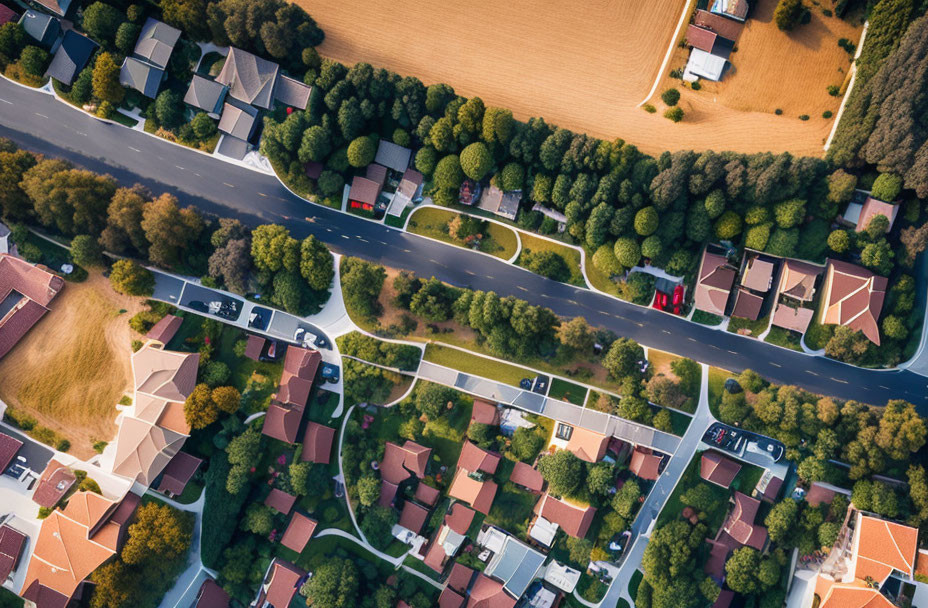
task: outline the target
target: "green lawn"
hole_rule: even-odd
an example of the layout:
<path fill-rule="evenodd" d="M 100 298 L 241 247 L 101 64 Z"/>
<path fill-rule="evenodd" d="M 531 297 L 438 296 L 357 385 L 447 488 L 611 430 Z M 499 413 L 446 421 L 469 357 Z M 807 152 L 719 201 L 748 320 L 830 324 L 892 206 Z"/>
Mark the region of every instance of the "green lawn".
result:
<path fill-rule="evenodd" d="M 433 570 L 424 564 L 423 561 L 410 556 L 407 556 L 404 561 L 403 564 L 423 574 L 429 578 L 437 582 L 441 582 L 440 576 Z"/>
<path fill-rule="evenodd" d="M 588 262 L 584 268 L 588 282 L 593 287 L 604 292 L 615 296 L 619 295 L 617 284 L 608 276 L 599 270 L 592 262 L 592 257 L 595 252 L 586 247 L 586 258 Z"/>
<path fill-rule="evenodd" d="M 458 214 L 449 210 L 432 207 L 425 207 L 415 210 L 409 222 L 407 230 L 412 233 L 430 237 L 457 246 L 465 246 L 462 242 L 454 238 L 448 233 L 447 224 Z M 493 222 L 487 222 L 486 232 L 478 250 L 508 261 L 515 254 L 518 246 L 517 236 L 512 229 Z"/>
<path fill-rule="evenodd" d="M 406 222 L 406 220 L 413 208 L 412 206 L 407 206 L 399 217 L 387 214 L 384 219 L 384 223 L 389 226 L 399 228 L 403 228 Z"/>
<path fill-rule="evenodd" d="M 519 236 L 522 242 L 522 252 L 529 251 L 536 253 L 544 251 L 552 251 L 564 258 L 570 270 L 571 276 L 569 283 L 575 285 L 582 286 L 586 285 L 581 269 L 581 254 L 579 250 L 557 242 L 544 239 L 534 236 L 525 232 L 520 231 Z M 517 265 L 524 266 L 523 259 L 523 255 L 520 254 L 519 258 L 516 262 Z"/>
<path fill-rule="evenodd" d="M 649 348 L 647 357 L 653 367 L 653 368 L 670 369 L 670 366 L 674 361 L 682 359 L 683 357 L 657 349 Z"/>
<path fill-rule="evenodd" d="M 802 352 L 802 348 L 800 343 L 801 337 L 800 333 L 776 326 L 772 326 L 765 339 L 766 342 L 777 345 L 797 351 Z"/>
<path fill-rule="evenodd" d="M 641 570 L 636 570 L 633 574 L 629 582 L 628 590 L 629 594 L 633 599 L 637 596 L 637 592 L 640 584 L 643 579 L 643 574 Z"/>
<path fill-rule="evenodd" d="M 583 387 L 566 381 L 559 378 L 554 378 L 551 383 L 548 396 L 552 398 L 561 400 L 578 405 L 583 405 L 587 395 L 588 389 Z"/>
<path fill-rule="evenodd" d="M 710 411 L 714 417 L 719 418 L 719 408 L 721 404 L 724 388 L 725 381 L 729 378 L 734 377 L 734 374 L 720 368 L 710 366 L 708 376 L 708 396 Z"/>
<path fill-rule="evenodd" d="M 528 524 L 532 515 L 532 509 L 537 499 L 535 495 L 519 488 L 510 482 L 505 482 L 498 490 L 486 522 L 494 524 L 523 540 L 528 540 Z"/>
<path fill-rule="evenodd" d="M 732 333 L 740 333 L 752 337 L 756 337 L 762 333 L 768 327 L 770 319 L 769 315 L 754 321 L 739 317 L 731 317 L 727 330 Z"/>
<path fill-rule="evenodd" d="M 670 412 L 671 416 L 672 434 L 682 437 L 686 432 L 692 420 L 691 417 L 679 411 L 670 408 L 666 408 Z"/>
<path fill-rule="evenodd" d="M 181 504 L 192 504 L 199 498 L 203 490 L 203 483 L 191 480 L 186 486 L 182 494 L 174 499 Z"/>
<path fill-rule="evenodd" d="M 0 587 L 0 608 L 22 608 L 24 601 L 18 596 L 12 592 L 4 588 Z"/>
<path fill-rule="evenodd" d="M 137 120 L 120 112 L 116 111 L 110 118 L 114 121 L 122 125 L 130 128 L 134 127 L 138 124 Z"/>
<path fill-rule="evenodd" d="M 297 565 L 311 572 L 324 563 L 334 555 L 341 553 L 370 562 L 377 568 L 379 576 L 384 580 L 392 574 L 394 570 L 391 565 L 350 540 L 335 536 L 314 537 L 295 561 Z M 288 553 L 291 558 L 296 554 L 281 546 L 279 550 L 286 558 Z"/>
<path fill-rule="evenodd" d="M 722 317 L 705 312 L 701 310 L 696 310 L 693 315 L 691 320 L 696 323 L 697 323 L 709 326 L 714 326 L 718 325 L 723 321 Z"/>
<path fill-rule="evenodd" d="M 534 377 L 535 373 L 527 369 L 485 358 L 478 355 L 431 343 L 427 345 L 424 358 L 428 361 L 467 373 L 481 376 L 514 386 L 518 387 L 521 379 Z"/>
<path fill-rule="evenodd" d="M 464 403 L 447 414 L 434 420 L 429 420 L 423 432 L 422 444 L 432 448 L 434 452 L 433 457 L 441 464 L 453 468 L 459 456 L 469 423 L 472 410 L 472 401 L 465 399 Z"/>
<path fill-rule="evenodd" d="M 309 418 L 313 421 L 322 424 L 332 425 L 332 416 L 339 403 L 339 399 L 337 394 L 330 391 L 314 388 L 314 394 L 309 402 Z"/>

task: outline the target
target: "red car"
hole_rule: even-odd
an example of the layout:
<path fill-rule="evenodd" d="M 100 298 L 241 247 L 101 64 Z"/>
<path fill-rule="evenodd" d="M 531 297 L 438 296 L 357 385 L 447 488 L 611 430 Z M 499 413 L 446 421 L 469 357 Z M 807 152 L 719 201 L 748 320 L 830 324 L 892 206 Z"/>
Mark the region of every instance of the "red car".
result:
<path fill-rule="evenodd" d="M 672 302 L 675 307 L 679 306 L 683 301 L 684 293 L 684 289 L 682 285 L 677 285 L 673 292 L 673 297 Z"/>

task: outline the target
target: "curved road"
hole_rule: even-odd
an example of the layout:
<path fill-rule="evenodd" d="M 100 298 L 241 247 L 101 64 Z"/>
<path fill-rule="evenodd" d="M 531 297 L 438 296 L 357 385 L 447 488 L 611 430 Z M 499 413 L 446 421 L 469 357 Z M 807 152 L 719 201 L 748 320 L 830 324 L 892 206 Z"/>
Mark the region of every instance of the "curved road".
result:
<path fill-rule="evenodd" d="M 320 206 L 310 204 L 290 193 L 275 177 L 261 174 L 123 127 L 99 121 L 46 94 L 0 79 L 0 137 L 8 137 L 27 149 L 67 159 L 83 167 L 112 175 L 125 185 L 139 181 L 157 193 L 166 191 L 176 195 L 182 204 L 193 204 L 205 211 L 238 218 L 251 225 L 270 222 L 285 224 L 298 239 L 313 233 L 338 252 L 440 278 L 448 283 L 512 295 L 546 306 L 563 316 L 584 316 L 592 325 L 605 327 L 641 343 L 735 371 L 750 368 L 777 383 L 796 384 L 814 392 L 881 405 L 889 399 L 900 398 L 916 404 L 922 414 L 928 414 L 928 379 L 909 371 L 864 370 L 821 357 L 813 357 L 726 332 L 714 330 L 655 310 L 639 307 L 587 290 L 556 282 L 480 254 L 436 242 Z"/>

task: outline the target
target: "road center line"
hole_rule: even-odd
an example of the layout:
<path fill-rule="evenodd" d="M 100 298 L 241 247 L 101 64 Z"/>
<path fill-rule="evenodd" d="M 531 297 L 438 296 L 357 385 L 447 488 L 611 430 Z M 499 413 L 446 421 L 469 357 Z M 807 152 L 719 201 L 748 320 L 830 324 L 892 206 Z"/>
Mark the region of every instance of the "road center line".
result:
<path fill-rule="evenodd" d="M 131 146 L 128 146 L 129 149 L 134 151 L 135 152 L 140 152 L 142 151 L 138 149 Z"/>
<path fill-rule="evenodd" d="M 223 182 L 224 185 L 231 188 L 234 188 L 235 186 L 226 182 Z"/>
<path fill-rule="evenodd" d="M 43 114 L 36 112 L 35 115 L 39 116 L 46 119 L 49 119 L 49 117 Z"/>
<path fill-rule="evenodd" d="M 0 99 L 0 103 L 1 102 L 5 103 L 9 105 L 14 105 L 13 103 L 4 99 Z"/>
<path fill-rule="evenodd" d="M 183 167 L 176 165 L 175 166 L 176 168 L 182 170 L 186 170 Z"/>
<path fill-rule="evenodd" d="M 770 364 L 778 368 L 781 368 L 782 366 L 782 365 L 772 362 L 770 362 Z"/>
<path fill-rule="evenodd" d="M 819 374 L 810 370 L 806 370 L 805 369 L 806 373 L 812 374 L 810 375 L 818 376 Z"/>
<path fill-rule="evenodd" d="M 832 377 L 831 376 L 831 380 L 844 384 L 848 384 L 848 381 Z"/>
<path fill-rule="evenodd" d="M 263 193 L 259 192 L 258 191 L 258 195 L 263 197 L 267 197 L 267 195 Z"/>

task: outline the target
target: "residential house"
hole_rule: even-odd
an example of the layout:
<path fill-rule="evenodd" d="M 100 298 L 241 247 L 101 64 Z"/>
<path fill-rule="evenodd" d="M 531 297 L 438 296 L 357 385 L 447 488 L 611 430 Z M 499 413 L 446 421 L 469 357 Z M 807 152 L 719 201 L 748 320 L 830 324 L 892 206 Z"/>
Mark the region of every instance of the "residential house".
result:
<path fill-rule="evenodd" d="M 149 17 L 143 26 L 132 55 L 125 58 L 120 70 L 120 83 L 141 92 L 145 96 L 151 98 L 156 97 L 173 51 L 181 34 L 179 30 L 155 19 Z"/>
<path fill-rule="evenodd" d="M 448 493 L 450 497 L 469 503 L 474 509 L 488 515 L 497 490 L 497 484 L 493 481 L 485 478 L 495 473 L 501 459 L 499 454 L 483 450 L 468 440 L 465 440 L 457 464 L 457 469 Z"/>
<path fill-rule="evenodd" d="M 428 506 L 435 506 L 441 495 L 441 491 L 422 482 L 418 483 L 415 491 L 414 498 L 421 503 Z"/>
<path fill-rule="evenodd" d="M 7 254 L 0 254 L 0 358 L 6 355 L 15 345 L 49 310 L 50 303 L 64 286 L 64 279 L 47 271 L 44 267 L 34 266 L 23 260 Z"/>
<path fill-rule="evenodd" d="M 702 453 L 700 461 L 700 477 L 709 482 L 723 488 L 728 489 L 741 469 L 741 464 L 730 459 L 713 450 L 708 450 Z"/>
<path fill-rule="evenodd" d="M 737 42 L 744 27 L 744 23 L 729 19 L 705 10 L 697 9 L 695 12 L 693 21 L 696 26 L 716 33 L 718 37 L 729 40 L 733 43 Z"/>
<path fill-rule="evenodd" d="M 231 46 L 220 74 L 216 78 L 216 82 L 229 87 L 228 95 L 234 99 L 261 109 L 270 109 L 274 100 L 274 91 L 279 71 L 278 64 L 268 61 L 248 52 Z"/>
<path fill-rule="evenodd" d="M 475 516 L 476 512 L 462 503 L 456 502 L 451 507 L 446 514 L 443 521 L 444 525 L 448 527 L 453 531 L 461 535 L 466 535 Z"/>
<path fill-rule="evenodd" d="M 267 340 L 261 336 L 254 334 L 250 334 L 248 337 L 246 342 L 245 357 L 256 361 L 260 361 L 263 352 L 267 343 Z"/>
<path fill-rule="evenodd" d="M 533 467 L 523 462 L 517 461 L 515 464 L 509 479 L 513 483 L 533 493 L 540 493 L 544 485 L 544 480 L 540 473 Z"/>
<path fill-rule="evenodd" d="M 0 26 L 4 25 L 4 24 L 17 21 L 19 17 L 19 14 L 9 7 L 0 3 Z"/>
<path fill-rule="evenodd" d="M 290 345 L 287 349 L 278 393 L 273 397 L 267 412 L 262 429 L 264 435 L 292 444 L 296 441 L 306 405 L 322 358 L 320 352 Z"/>
<path fill-rule="evenodd" d="M 771 322 L 773 325 L 801 333 L 805 332 L 815 313 L 814 308 L 802 306 L 813 301 L 815 290 L 815 284 L 823 269 L 815 265 L 784 258 L 778 287 L 777 302 Z"/>
<path fill-rule="evenodd" d="M 116 501 L 90 491 L 74 493 L 65 508 L 54 510 L 41 524 L 39 535 L 35 543 L 20 596 L 41 608 L 66 606 L 73 600 L 82 599 L 83 581 L 98 567 L 111 558 L 119 551 L 126 537 L 129 522 L 141 499 L 131 491 Z"/>
<path fill-rule="evenodd" d="M 201 465 L 202 460 L 180 450 L 171 460 L 164 469 L 160 477 L 160 481 L 156 484 L 159 492 L 163 493 L 172 498 L 182 495 L 185 489 Z"/>
<path fill-rule="evenodd" d="M 274 558 L 269 567 L 261 587 L 255 600 L 250 604 L 251 608 L 284 608 L 288 607 L 307 577 L 306 571 L 280 558 Z"/>
<path fill-rule="evenodd" d="M 387 210 L 387 214 L 397 217 L 401 216 L 405 209 L 421 196 L 424 179 L 423 175 L 414 169 L 409 168 L 404 173 L 395 192 L 394 192 Z"/>
<path fill-rule="evenodd" d="M 12 527 L 9 523 L 5 523 L 0 528 L 0 585 L 6 581 L 17 568 L 27 539 L 26 535 Z"/>
<path fill-rule="evenodd" d="M 133 480 L 147 487 L 152 484 L 182 447 L 191 430 L 184 413 L 184 403 L 196 385 L 199 354 L 168 351 L 155 347 L 153 342 L 148 342 L 131 357 L 134 392 L 133 404 L 121 413 L 117 421 L 119 428 L 114 448 L 105 456 L 113 473 Z"/>
<path fill-rule="evenodd" d="M 296 496 L 292 495 L 277 488 L 272 488 L 264 502 L 265 506 L 269 507 L 284 515 L 288 515 L 292 509 L 296 501 Z"/>
<path fill-rule="evenodd" d="M 485 549 L 491 550 L 492 554 L 484 570 L 485 575 L 500 581 L 505 591 L 513 598 L 519 599 L 533 582 L 544 570 L 545 555 L 498 528 L 491 526 L 486 526 L 477 537 L 477 544 Z"/>
<path fill-rule="evenodd" d="M 22 441 L 4 433 L 0 432 L 0 472 L 6 471 L 24 444 Z"/>
<path fill-rule="evenodd" d="M 218 126 L 219 132 L 226 134 L 244 142 L 248 142 L 252 136 L 258 123 L 258 110 L 253 107 L 244 104 L 225 102 L 223 106 L 222 114 Z"/>
<path fill-rule="evenodd" d="M 145 61 L 130 56 L 125 58 L 120 69 L 119 82 L 124 86 L 138 91 L 147 97 L 153 99 L 157 96 L 160 85 L 164 77 L 164 70 Z"/>
<path fill-rule="evenodd" d="M 712 0 L 710 10 L 711 12 L 737 21 L 744 22 L 747 16 L 749 8 L 748 0 Z"/>
<path fill-rule="evenodd" d="M 536 521 L 542 519 L 561 528 L 570 536 L 577 538 L 584 538 L 587 533 L 595 515 L 596 509 L 591 506 L 570 503 L 564 500 L 553 497 L 548 493 L 544 493 L 534 506 L 534 512 L 537 516 Z M 534 536 L 530 530 L 530 536 Z"/>
<path fill-rule="evenodd" d="M 286 547 L 297 553 L 301 553 L 305 548 L 312 536 L 318 524 L 315 520 L 299 512 L 294 512 L 291 518 L 286 530 L 281 538 L 281 544 Z"/>
<path fill-rule="evenodd" d="M 492 426 L 498 426 L 500 420 L 499 411 L 496 405 L 480 399 L 475 399 L 473 404 L 472 413 L 470 421 L 471 424 L 476 423 Z"/>
<path fill-rule="evenodd" d="M 522 190 L 517 190 L 508 192 L 504 192 L 495 185 L 491 185 L 485 189 L 478 203 L 479 208 L 511 220 L 515 220 L 517 216 L 520 202 L 522 197 Z"/>
<path fill-rule="evenodd" d="M 471 585 L 468 596 L 467 608 L 512 608 L 516 605 L 517 600 L 506 593 L 503 584 L 493 579 L 482 573 L 478 573 Z"/>
<path fill-rule="evenodd" d="M 205 112 L 213 118 L 219 118 L 224 106 L 224 101 L 228 90 L 227 86 L 208 78 L 195 74 L 185 94 L 184 101 L 188 105 Z"/>
<path fill-rule="evenodd" d="M 67 13 L 73 0 L 32 0 L 49 11 L 63 18 Z"/>
<path fill-rule="evenodd" d="M 348 196 L 348 208 L 362 210 L 368 212 L 373 212 L 382 188 L 382 184 L 366 177 L 355 176 L 352 181 Z"/>
<path fill-rule="evenodd" d="M 379 165 L 383 166 L 399 174 L 405 173 L 409 167 L 412 150 L 399 145 L 385 139 L 380 139 L 374 162 Z"/>
<path fill-rule="evenodd" d="M 146 338 L 160 343 L 166 346 L 176 334 L 183 322 L 182 318 L 174 315 L 168 314 L 156 323 L 146 335 Z"/>
<path fill-rule="evenodd" d="M 725 256 L 711 253 L 706 250 L 703 254 L 700 266 L 694 298 L 694 305 L 696 309 L 713 315 L 724 316 L 727 303 L 736 273 L 734 269 L 729 266 Z"/>
<path fill-rule="evenodd" d="M 571 452 L 580 459 L 590 463 L 600 462 L 605 454 L 608 446 L 610 437 L 606 435 L 590 430 L 580 426 L 576 426 L 571 433 L 565 449 Z"/>
<path fill-rule="evenodd" d="M 737 491 L 734 494 L 734 506 L 728 515 L 720 530 L 716 540 L 724 543 L 734 550 L 741 546 L 749 546 L 761 551 L 765 548 L 767 540 L 767 529 L 754 523 L 760 506 L 760 501 Z"/>
<path fill-rule="evenodd" d="M 429 510 L 426 508 L 410 500 L 406 500 L 401 510 L 398 525 L 412 532 L 417 535 L 420 534 L 429 516 Z"/>
<path fill-rule="evenodd" d="M 302 446 L 301 460 L 305 462 L 310 462 L 318 464 L 329 464 L 331 456 L 332 447 L 336 431 L 333 428 L 310 421 L 307 425 Z"/>
<path fill-rule="evenodd" d="M 739 287 L 736 291 L 735 303 L 730 316 L 756 321 L 760 318 L 760 314 L 763 308 L 764 301 L 763 297 L 746 289 Z"/>
<path fill-rule="evenodd" d="M 50 509 L 57 505 L 61 500 L 74 485 L 77 479 L 73 471 L 56 459 L 52 459 L 48 463 L 40 478 L 32 497 L 33 501 L 41 507 Z"/>
<path fill-rule="evenodd" d="M 30 9 L 25 12 L 20 20 L 20 24 L 28 35 L 42 47 L 47 50 L 52 48 L 58 37 L 61 31 L 60 21 L 58 19 L 40 11 Z"/>
<path fill-rule="evenodd" d="M 385 445 L 384 459 L 379 463 L 378 467 L 381 473 L 381 489 L 379 504 L 386 507 L 392 507 L 394 498 L 400 485 L 408 479 L 414 476 L 420 480 L 426 475 L 431 449 L 408 440 L 401 446 L 389 441 Z"/>
<path fill-rule="evenodd" d="M 860 232 L 866 229 L 869 225 L 872 219 L 878 215 L 882 215 L 888 219 L 888 225 L 885 232 L 887 233 L 891 230 L 899 210 L 899 205 L 882 201 L 868 196 L 862 207 L 855 229 L 856 232 Z"/>
<path fill-rule="evenodd" d="M 658 453 L 653 451 L 649 448 L 638 446 L 632 452 L 629 468 L 630 472 L 641 479 L 649 481 L 656 481 L 659 477 L 663 460 L 662 456 Z"/>
<path fill-rule="evenodd" d="M 445 587 L 439 597 L 438 604 L 439 608 L 461 608 L 465 603 L 465 596 L 469 587 L 475 571 L 459 563 L 455 563 L 452 568 Z"/>
<path fill-rule="evenodd" d="M 768 503 L 774 503 L 778 498 L 783 485 L 784 479 L 775 475 L 770 469 L 764 471 L 754 490 L 753 495 L 757 496 L 762 500 Z"/>
<path fill-rule="evenodd" d="M 67 30 L 45 74 L 46 77 L 53 78 L 65 85 L 71 85 L 80 71 L 84 69 L 99 45 L 89 38 L 80 34 L 73 30 Z"/>
<path fill-rule="evenodd" d="M 230 596 L 211 578 L 207 578 L 202 584 L 197 594 L 195 602 L 190 608 L 229 608 L 231 600 Z"/>
<path fill-rule="evenodd" d="M 829 259 L 827 263 L 821 323 L 842 325 L 861 332 L 873 343 L 880 345 L 880 337 L 878 321 L 885 297 L 888 280 L 864 268 L 846 262 Z"/>
<path fill-rule="evenodd" d="M 437 573 L 441 574 L 451 557 L 455 555 L 466 539 L 464 534 L 453 530 L 449 525 L 445 524 L 440 527 L 438 531 L 434 534 L 423 558 L 423 563 Z"/>
<path fill-rule="evenodd" d="M 757 255 L 748 258 L 743 272 L 741 278 L 741 285 L 755 292 L 764 293 L 768 292 L 772 286 L 774 269 L 774 264 L 769 261 L 760 259 Z"/>
<path fill-rule="evenodd" d="M 274 90 L 274 100 L 284 105 L 301 110 L 305 110 L 309 102 L 312 91 L 312 87 L 292 78 L 283 75 L 279 75 Z"/>

